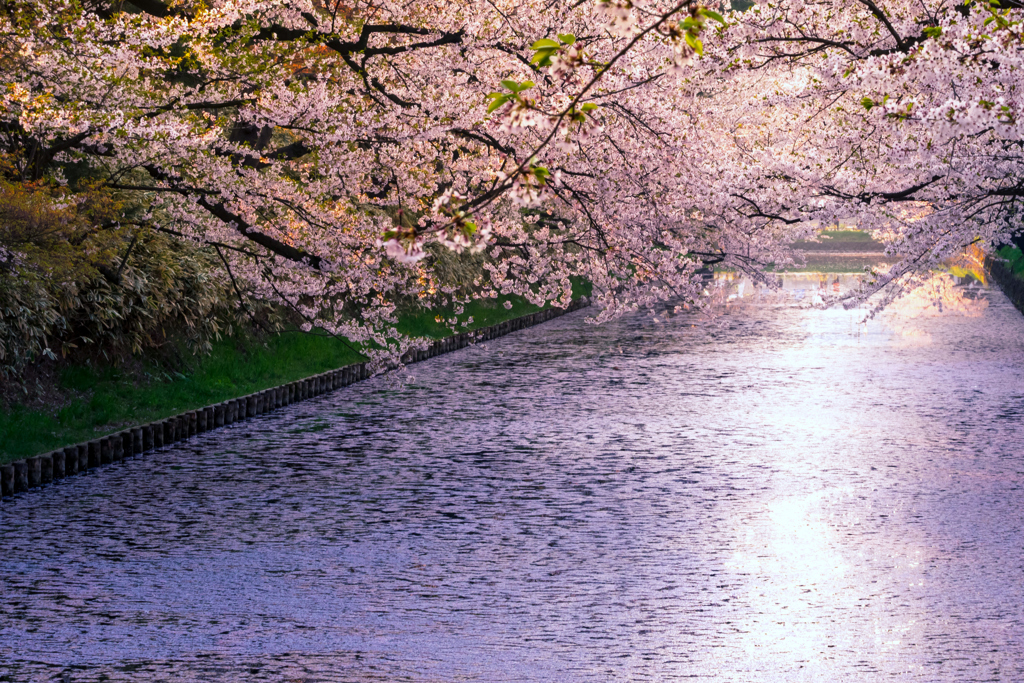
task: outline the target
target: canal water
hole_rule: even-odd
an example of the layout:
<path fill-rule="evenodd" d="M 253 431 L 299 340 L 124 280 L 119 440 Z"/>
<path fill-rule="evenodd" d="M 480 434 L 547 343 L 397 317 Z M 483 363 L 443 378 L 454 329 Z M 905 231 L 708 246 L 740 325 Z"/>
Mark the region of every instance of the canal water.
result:
<path fill-rule="evenodd" d="M 599 327 L 585 324 L 586 311 L 414 366 L 403 384 L 377 378 L 0 504 L 0 678 L 4 681 L 771 681 L 1021 681 L 1024 673 L 1024 319 L 998 291 L 945 287 L 942 310 L 921 297 L 863 324 L 864 312 L 803 308 L 820 291 L 849 284 L 793 276 L 781 294 L 727 282 L 716 315 L 668 314 L 632 317 Z"/>

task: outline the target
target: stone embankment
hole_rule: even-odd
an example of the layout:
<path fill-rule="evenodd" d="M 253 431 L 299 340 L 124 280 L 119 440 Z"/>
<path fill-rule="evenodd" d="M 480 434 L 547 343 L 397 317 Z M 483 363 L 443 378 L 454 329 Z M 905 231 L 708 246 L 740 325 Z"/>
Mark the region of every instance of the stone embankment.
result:
<path fill-rule="evenodd" d="M 985 268 L 991 280 L 995 282 L 1017 308 L 1024 314 L 1024 278 L 1014 274 L 1006 261 L 998 258 L 987 256 L 985 260 Z"/>
<path fill-rule="evenodd" d="M 296 402 L 320 395 L 368 378 L 370 374 L 365 363 L 359 363 L 195 410 L 72 446 L 0 466 L 0 499 L 5 499 L 41 486 L 158 449 L 211 430 L 278 409 Z M 586 300 L 577 300 L 565 309 L 548 309 L 491 326 L 441 339 L 426 347 L 408 352 L 402 359 L 405 364 L 418 362 L 480 342 L 490 340 L 544 322 L 589 305 Z"/>

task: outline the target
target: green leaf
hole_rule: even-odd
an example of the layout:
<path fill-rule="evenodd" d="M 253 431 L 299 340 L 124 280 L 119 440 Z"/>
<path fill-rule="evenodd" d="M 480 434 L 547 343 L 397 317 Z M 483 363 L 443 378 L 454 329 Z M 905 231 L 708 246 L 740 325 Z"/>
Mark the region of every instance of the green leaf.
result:
<path fill-rule="evenodd" d="M 532 64 L 542 67 L 550 65 L 552 56 L 557 50 L 543 49 L 545 50 L 538 50 L 537 52 L 531 60 Z"/>
<path fill-rule="evenodd" d="M 511 99 L 511 96 L 506 94 L 500 94 L 497 98 L 494 98 L 490 104 L 487 109 L 487 113 L 490 114 L 495 110 L 503 105 Z M 498 94 L 499 93 L 492 93 L 492 95 Z"/>
<path fill-rule="evenodd" d="M 875 106 L 875 102 L 869 97 L 864 97 L 861 101 L 861 105 L 867 110 L 869 111 Z"/>
<path fill-rule="evenodd" d="M 528 80 L 520 83 L 510 79 L 500 81 L 502 86 L 514 93 L 518 93 L 536 86 L 533 82 Z"/>
<path fill-rule="evenodd" d="M 542 39 L 535 42 L 531 47 L 532 50 L 553 49 L 557 49 L 560 47 L 559 43 L 553 40 L 549 39 Z"/>
<path fill-rule="evenodd" d="M 726 22 L 722 15 L 709 9 L 705 8 L 701 8 L 699 11 L 700 14 L 704 16 L 720 23 L 724 25 Z"/>
<path fill-rule="evenodd" d="M 703 55 L 703 45 L 700 40 L 690 33 L 686 33 L 684 36 L 687 43 L 698 55 Z"/>
<path fill-rule="evenodd" d="M 576 37 L 572 34 L 558 34 L 558 39 L 563 43 L 570 46 L 576 42 Z"/>
<path fill-rule="evenodd" d="M 587 103 L 583 104 L 579 109 L 584 112 L 596 110 L 598 106 L 596 103 Z"/>
<path fill-rule="evenodd" d="M 925 27 L 923 30 L 923 34 L 928 37 L 935 39 L 941 37 L 942 33 L 942 28 L 937 26 L 933 27 Z"/>

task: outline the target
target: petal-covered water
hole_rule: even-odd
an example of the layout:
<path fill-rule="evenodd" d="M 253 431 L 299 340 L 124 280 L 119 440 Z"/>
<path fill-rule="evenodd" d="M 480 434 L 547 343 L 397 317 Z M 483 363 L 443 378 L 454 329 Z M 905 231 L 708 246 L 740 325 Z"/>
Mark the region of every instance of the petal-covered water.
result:
<path fill-rule="evenodd" d="M 999 292 L 986 292 L 991 304 L 935 315 L 912 305 L 862 326 L 862 311 L 809 310 L 789 305 L 731 305 L 713 322 L 690 317 L 631 318 L 595 328 L 584 323 L 585 312 L 411 367 L 414 380 L 400 386 L 378 378 L 0 504 L 0 681 L 671 681 L 1020 681 L 1024 671 L 1024 319 Z"/>

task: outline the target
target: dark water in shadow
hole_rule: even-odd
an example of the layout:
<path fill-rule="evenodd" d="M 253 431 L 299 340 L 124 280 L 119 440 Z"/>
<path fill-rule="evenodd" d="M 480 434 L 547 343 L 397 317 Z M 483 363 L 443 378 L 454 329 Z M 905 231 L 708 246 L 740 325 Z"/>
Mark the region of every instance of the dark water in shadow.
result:
<path fill-rule="evenodd" d="M 636 318 L 594 328 L 579 314 L 413 367 L 415 381 L 399 387 L 377 379 L 2 503 L 0 513 L 0 680 L 143 681 L 721 681 L 1024 681 L 1024 318 L 998 293 L 988 293 L 993 304 L 975 318 L 894 316 L 858 326 L 860 313 L 762 305 L 734 306 L 710 325 L 681 315 L 660 323 Z"/>

